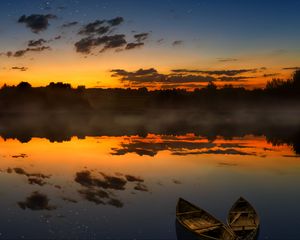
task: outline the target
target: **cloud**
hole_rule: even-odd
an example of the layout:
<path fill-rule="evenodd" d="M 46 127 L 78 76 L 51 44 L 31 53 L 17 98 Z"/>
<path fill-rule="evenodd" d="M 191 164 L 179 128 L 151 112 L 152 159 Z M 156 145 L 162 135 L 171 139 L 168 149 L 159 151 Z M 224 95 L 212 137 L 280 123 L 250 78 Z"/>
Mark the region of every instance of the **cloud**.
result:
<path fill-rule="evenodd" d="M 175 46 L 179 46 L 183 44 L 183 41 L 181 40 L 177 40 L 173 42 L 172 45 Z"/>
<path fill-rule="evenodd" d="M 25 49 L 18 50 L 14 52 L 13 51 L 9 51 L 5 53 L 1 53 L 0 55 L 4 55 L 8 57 L 22 57 L 28 53 L 29 52 L 41 52 L 46 50 L 50 50 L 52 49 L 48 46 L 44 46 L 44 42 L 45 43 L 60 39 L 60 36 L 58 36 L 53 39 L 47 41 L 47 40 L 41 38 L 37 40 L 29 40 L 27 44 L 28 47 Z M 13 68 L 16 70 L 17 70 L 17 68 Z M 21 70 L 20 68 L 19 70 Z"/>
<path fill-rule="evenodd" d="M 49 25 L 49 20 L 57 18 L 56 15 L 49 14 L 45 15 L 39 14 L 33 14 L 28 16 L 24 15 L 19 18 L 18 22 L 26 24 L 27 27 L 31 29 L 32 32 L 37 33 L 38 33 L 47 29 Z"/>
<path fill-rule="evenodd" d="M 280 75 L 280 73 L 272 73 L 268 74 L 264 74 L 263 77 L 267 78 L 268 77 L 275 77 Z"/>
<path fill-rule="evenodd" d="M 158 73 L 156 69 L 152 68 L 148 69 L 140 69 L 134 72 L 130 72 L 120 69 L 115 69 L 110 72 L 114 73 L 112 75 L 112 77 L 119 77 L 122 82 L 131 82 L 136 83 L 155 82 L 163 82 L 165 79 L 165 75 L 161 74 Z"/>
<path fill-rule="evenodd" d="M 83 35 L 90 35 L 95 34 L 102 35 L 110 31 L 110 26 L 103 26 L 104 23 L 105 25 L 105 20 L 97 20 L 84 26 L 82 28 L 78 33 L 78 34 Z"/>
<path fill-rule="evenodd" d="M 149 33 L 140 33 L 133 36 L 135 40 L 132 42 L 127 42 L 125 34 L 120 34 L 110 35 L 115 29 L 115 27 L 119 26 L 125 20 L 121 17 L 117 17 L 110 20 L 96 20 L 85 25 L 79 30 L 78 34 L 86 36 L 75 43 L 75 48 L 78 53 L 89 54 L 91 53 L 93 49 L 102 45 L 102 49 L 98 52 L 102 53 L 109 49 L 116 49 L 116 51 L 129 50 L 139 48 L 145 45 L 144 41 L 149 37 Z"/>
<path fill-rule="evenodd" d="M 21 153 L 22 154 L 12 155 L 12 158 L 26 158 L 29 156 L 27 154 Z"/>
<path fill-rule="evenodd" d="M 151 68 L 149 69 L 140 69 L 134 72 L 129 72 L 122 69 L 117 69 L 110 71 L 113 73 L 111 77 L 119 77 L 121 82 L 130 82 L 135 84 L 146 83 L 160 83 L 165 84 L 174 83 L 178 84 L 185 83 L 195 83 L 193 82 L 201 83 L 214 81 L 217 79 L 215 78 L 210 76 L 194 75 L 172 74 L 164 74 L 158 73 L 157 69 Z"/>
<path fill-rule="evenodd" d="M 144 43 L 129 43 L 127 44 L 125 49 L 128 50 L 129 50 L 141 47 L 142 46 L 144 46 Z"/>
<path fill-rule="evenodd" d="M 118 17 L 114 18 L 110 20 L 107 21 L 107 24 L 108 22 L 111 26 L 115 26 L 119 25 L 124 22 L 124 18 L 122 17 Z"/>
<path fill-rule="evenodd" d="M 18 70 L 23 72 L 28 70 L 28 68 L 26 67 L 13 67 L 10 69 L 14 70 Z"/>
<path fill-rule="evenodd" d="M 52 49 L 48 46 L 40 46 L 42 47 L 29 48 L 21 50 L 15 51 L 17 52 L 12 52 L 10 51 L 5 54 L 9 57 L 23 57 L 26 53 L 31 52 L 41 52 L 46 50 L 50 50 Z"/>
<path fill-rule="evenodd" d="M 78 34 L 83 35 L 87 35 L 89 36 L 94 34 L 101 35 L 108 33 L 111 29 L 111 27 L 114 27 L 120 25 L 125 20 L 121 17 L 117 17 L 110 20 L 96 20 L 93 22 L 87 24 L 82 27 Z M 75 23 L 71 24 L 74 25 L 74 24 Z"/>
<path fill-rule="evenodd" d="M 243 82 L 248 80 L 249 79 L 255 78 L 254 77 L 238 76 L 236 77 L 222 76 L 223 77 L 219 77 L 218 80 L 222 82 Z"/>
<path fill-rule="evenodd" d="M 200 74 L 200 73 L 204 74 L 222 76 L 220 75 L 230 76 L 234 76 L 245 73 L 254 73 L 258 70 L 256 69 L 246 69 L 228 70 L 199 70 L 181 69 L 175 69 L 171 71 L 177 73 L 185 73 L 185 74 L 189 73 Z"/>
<path fill-rule="evenodd" d="M 41 46 L 45 43 L 47 42 L 47 41 L 41 38 L 37 40 L 30 40 L 28 43 L 28 47 L 34 47 Z"/>
<path fill-rule="evenodd" d="M 217 60 L 220 62 L 234 62 L 238 61 L 238 59 L 234 58 L 218 58 Z"/>
<path fill-rule="evenodd" d="M 152 84 L 147 87 L 153 87 L 153 84 L 158 84 L 161 89 L 174 88 L 191 88 L 200 87 L 204 85 L 203 83 L 216 82 L 244 82 L 250 79 L 256 78 L 258 76 L 244 76 L 240 74 L 247 73 L 252 73 L 257 72 L 257 69 L 245 69 L 223 70 L 199 70 L 181 69 L 177 69 L 171 70 L 171 73 L 162 73 L 158 72 L 155 68 L 151 68 L 147 69 L 140 69 L 136 71 L 127 71 L 123 69 L 115 69 L 111 70 L 112 75 L 110 76 L 119 78 L 121 82 L 126 84 L 125 86 L 131 87 L 135 87 L 146 86 L 145 84 Z"/>
<path fill-rule="evenodd" d="M 135 34 L 134 37 L 135 38 L 137 42 L 141 42 L 146 40 L 149 36 L 149 33 L 141 33 L 139 34 Z"/>
<path fill-rule="evenodd" d="M 299 70 L 300 68 L 300 67 L 286 67 L 281 69 L 285 70 Z"/>
<path fill-rule="evenodd" d="M 272 51 L 269 55 L 275 57 L 287 54 L 288 52 L 288 50 L 283 49 L 280 49 Z"/>
<path fill-rule="evenodd" d="M 72 27 L 78 25 L 78 22 L 76 21 L 72 21 L 74 22 L 68 22 L 62 25 L 61 27 L 63 28 L 67 28 Z"/>
<path fill-rule="evenodd" d="M 126 45 L 125 50 L 129 50 L 141 47 L 145 45 L 144 41 L 148 38 L 149 34 L 150 33 L 139 33 L 141 34 L 136 34 L 134 35 L 135 41 L 136 42 L 129 43 Z"/>
<path fill-rule="evenodd" d="M 203 83 L 207 83 L 212 81 L 216 81 L 216 78 L 211 77 L 211 76 L 193 75 L 167 75 L 167 76 L 164 82 L 167 83 L 189 83 L 194 82 Z"/>
<path fill-rule="evenodd" d="M 118 48 L 123 46 L 127 44 L 126 40 L 125 39 L 125 35 L 121 34 L 115 34 L 117 35 L 99 37 L 97 38 L 92 38 L 90 37 L 84 38 L 74 44 L 77 52 L 82 53 L 88 54 L 91 52 L 92 48 L 94 48 L 98 46 L 103 46 L 102 50 L 99 52 L 103 52 L 109 49 Z"/>

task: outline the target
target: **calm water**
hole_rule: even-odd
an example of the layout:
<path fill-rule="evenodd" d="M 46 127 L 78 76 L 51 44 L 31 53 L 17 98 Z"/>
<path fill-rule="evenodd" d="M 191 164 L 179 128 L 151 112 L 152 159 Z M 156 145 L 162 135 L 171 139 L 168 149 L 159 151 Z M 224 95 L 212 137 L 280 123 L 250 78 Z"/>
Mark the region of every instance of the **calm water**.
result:
<path fill-rule="evenodd" d="M 273 145 L 263 136 L 246 135 L 227 139 L 220 137 L 210 139 L 192 134 L 175 135 L 161 135 L 150 134 L 143 136 L 97 137 L 73 138 L 69 141 L 51 142 L 45 138 L 33 138 L 23 143 L 16 139 L 0 139 L 0 205 L 1 209 L 0 222 L 0 238 L 40 238 L 151 239 L 176 239 L 175 216 L 175 208 L 178 197 L 182 197 L 203 208 L 225 222 L 227 212 L 235 200 L 240 196 L 247 198 L 256 208 L 261 218 L 261 230 L 259 239 L 299 239 L 300 211 L 299 203 L 300 161 L 292 146 L 282 143 Z"/>

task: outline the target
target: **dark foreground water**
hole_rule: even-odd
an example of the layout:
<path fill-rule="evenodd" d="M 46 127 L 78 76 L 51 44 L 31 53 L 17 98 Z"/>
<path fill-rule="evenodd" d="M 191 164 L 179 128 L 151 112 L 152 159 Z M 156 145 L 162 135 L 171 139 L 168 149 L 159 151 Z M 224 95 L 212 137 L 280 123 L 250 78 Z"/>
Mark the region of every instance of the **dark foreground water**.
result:
<path fill-rule="evenodd" d="M 175 216 L 175 208 L 178 197 L 182 197 L 194 203 L 224 221 L 230 207 L 239 196 L 244 196 L 256 207 L 261 219 L 261 230 L 259 239 L 299 239 L 300 211 L 299 203 L 300 161 L 292 146 L 283 143 L 275 146 L 267 141 L 265 137 L 249 135 L 227 139 L 220 137 L 209 139 L 194 134 L 176 135 L 159 135 L 149 134 L 145 136 L 99 137 L 73 138 L 69 141 L 53 142 L 43 138 L 35 138 L 23 143 L 15 139 L 0 139 L 0 200 L 0 238 L 28 238 L 52 238 L 139 239 L 176 239 Z"/>

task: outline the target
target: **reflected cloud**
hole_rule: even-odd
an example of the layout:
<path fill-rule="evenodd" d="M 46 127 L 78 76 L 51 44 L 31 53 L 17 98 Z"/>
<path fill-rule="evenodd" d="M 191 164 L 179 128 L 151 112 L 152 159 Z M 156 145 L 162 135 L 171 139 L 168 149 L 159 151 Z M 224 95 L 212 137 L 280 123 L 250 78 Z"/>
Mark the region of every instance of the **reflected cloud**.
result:
<path fill-rule="evenodd" d="M 18 167 L 11 169 L 12 168 L 8 168 L 6 172 L 10 174 L 14 172 L 19 175 L 23 175 L 27 177 L 28 183 L 32 185 L 36 185 L 43 186 L 47 184 L 47 181 L 46 183 L 45 179 L 49 179 L 51 177 L 50 175 L 46 175 L 41 173 L 29 173 L 22 168 L 19 168 Z"/>
<path fill-rule="evenodd" d="M 229 155 L 234 155 L 251 156 L 256 156 L 256 154 L 254 153 L 250 153 L 239 151 L 235 149 L 227 149 L 223 150 L 221 149 L 217 149 L 217 150 L 199 151 L 193 151 L 187 152 L 189 151 L 183 152 L 174 152 L 171 154 L 176 155 L 182 156 L 193 155 L 208 154 L 212 154 Z"/>
<path fill-rule="evenodd" d="M 171 141 L 167 140 L 163 140 L 156 142 L 151 139 L 145 139 L 132 137 L 129 141 L 129 143 L 121 143 L 121 148 L 117 149 L 118 148 L 113 148 L 112 155 L 124 155 L 130 153 L 135 153 L 141 156 L 145 155 L 153 157 L 160 151 L 168 150 L 172 152 L 177 152 L 187 150 L 201 149 L 204 148 L 206 149 L 215 147 L 216 145 L 210 142 L 193 142 L 181 140 L 175 140 Z"/>
<path fill-rule="evenodd" d="M 182 184 L 182 182 L 178 180 L 174 179 L 171 181 L 175 184 L 179 184 L 177 185 Z"/>
<path fill-rule="evenodd" d="M 238 166 L 238 164 L 232 163 L 220 162 L 219 164 L 218 162 L 218 166 L 232 167 Z"/>
<path fill-rule="evenodd" d="M 124 205 L 124 203 L 117 199 L 111 199 L 106 203 L 117 208 L 122 208 Z"/>
<path fill-rule="evenodd" d="M 62 197 L 62 200 L 69 203 L 78 203 L 78 201 L 74 199 L 67 197 Z"/>
<path fill-rule="evenodd" d="M 149 191 L 146 185 L 145 185 L 141 183 L 137 183 L 135 187 L 134 188 L 135 190 L 140 191 L 148 192 Z"/>
<path fill-rule="evenodd" d="M 161 151 L 170 151 L 172 155 L 185 156 L 189 155 L 208 154 L 220 154 L 233 155 L 256 156 L 256 153 L 246 151 L 242 151 L 238 149 L 244 149 L 253 148 L 253 146 L 249 146 L 238 143 L 224 143 L 204 142 L 204 139 L 198 140 L 194 140 L 197 138 L 191 138 L 187 137 L 186 139 L 182 136 L 177 138 L 173 137 L 169 139 L 165 137 L 161 137 L 157 136 L 156 138 L 142 138 L 134 137 L 128 138 L 127 142 L 121 142 L 121 148 L 113 148 L 112 155 L 124 155 L 130 153 L 135 153 L 140 156 L 144 156 L 144 155 L 153 157 Z"/>
<path fill-rule="evenodd" d="M 300 158 L 300 155 L 283 155 L 283 157 L 292 158 Z"/>
<path fill-rule="evenodd" d="M 125 179 L 119 177 L 113 176 L 109 176 L 102 174 L 103 178 L 97 178 L 92 176 L 90 171 L 84 171 L 76 173 L 75 181 L 80 184 L 87 187 L 100 187 L 106 189 L 124 190 L 127 182 Z"/>
<path fill-rule="evenodd" d="M 131 175 L 125 175 L 126 180 L 129 182 L 144 182 L 144 180 L 139 177 L 138 177 Z"/>
<path fill-rule="evenodd" d="M 12 158 L 26 158 L 29 156 L 26 154 L 22 153 L 17 155 L 12 155 Z"/>
<path fill-rule="evenodd" d="M 75 181 L 85 188 L 78 190 L 78 192 L 82 198 L 90 202 L 92 202 L 98 205 L 110 205 L 115 207 L 120 208 L 124 206 L 124 204 L 121 200 L 117 198 L 115 193 L 112 191 L 125 191 L 128 182 L 135 183 L 134 189 L 138 191 L 148 192 L 148 187 L 144 184 L 141 183 L 144 182 L 144 179 L 128 174 L 117 173 L 118 176 L 113 176 L 100 172 L 100 176 L 95 176 L 95 174 L 88 170 L 83 170 L 85 171 L 77 172 L 75 177 Z M 120 176 L 126 176 L 124 178 Z"/>
<path fill-rule="evenodd" d="M 18 202 L 19 207 L 23 209 L 23 210 L 28 209 L 35 211 L 45 210 L 49 210 L 48 211 L 56 209 L 56 207 L 54 206 L 49 205 L 49 201 L 50 201 L 47 195 L 38 192 L 38 191 L 34 191 L 30 196 L 26 198 L 26 200 L 22 202 Z"/>
<path fill-rule="evenodd" d="M 106 192 L 102 190 L 96 189 L 83 189 L 85 190 L 80 190 L 78 191 L 81 196 L 85 199 L 98 205 L 101 204 L 105 205 L 105 201 L 104 203 L 103 199 L 109 199 L 109 194 Z"/>

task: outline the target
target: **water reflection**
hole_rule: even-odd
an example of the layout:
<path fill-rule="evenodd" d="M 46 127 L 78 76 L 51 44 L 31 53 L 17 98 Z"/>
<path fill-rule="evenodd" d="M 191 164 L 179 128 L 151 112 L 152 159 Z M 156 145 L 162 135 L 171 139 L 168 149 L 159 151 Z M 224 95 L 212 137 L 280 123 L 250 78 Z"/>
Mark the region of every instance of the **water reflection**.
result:
<path fill-rule="evenodd" d="M 160 115 L 148 113 L 144 115 L 140 114 L 136 115 L 132 113 L 113 113 L 105 111 L 99 115 L 91 114 L 70 113 L 66 114 L 62 113 L 28 114 L 14 114 L 0 115 L 0 134 L 3 139 L 17 139 L 23 143 L 29 142 L 33 138 L 45 138 L 52 142 L 57 142 L 70 141 L 74 135 L 80 139 L 86 136 L 140 136 L 142 139 L 137 139 L 133 142 L 123 144 L 122 148 L 114 149 L 113 154 L 122 155 L 131 152 L 136 152 L 141 155 L 155 156 L 158 151 L 162 151 L 171 148 L 175 150 L 185 148 L 189 150 L 214 147 L 211 142 L 215 139 L 220 136 L 226 139 L 231 139 L 235 137 L 243 137 L 248 135 L 263 136 L 274 145 L 279 145 L 286 144 L 290 145 L 297 154 L 300 154 L 300 129 L 298 116 L 290 117 L 296 115 L 293 113 L 274 113 L 267 115 L 262 119 L 262 116 L 249 113 L 241 113 L 237 116 L 233 116 L 225 113 L 219 113 L 214 115 L 196 112 L 179 113 L 172 111 Z M 146 143 L 140 140 L 147 137 L 149 133 L 160 135 L 174 136 L 181 136 L 189 133 L 193 133 L 195 138 L 188 142 L 185 138 L 181 143 L 179 139 L 175 142 L 166 139 L 163 143 L 150 142 Z M 234 148 L 235 150 L 228 150 L 219 154 L 240 154 L 235 151 L 239 146 L 223 146 L 227 148 Z M 211 141 L 206 143 L 194 142 L 200 136 Z M 24 158 L 28 157 L 23 153 L 15 154 L 15 158 Z M 180 150 L 177 154 L 183 154 Z M 207 153 L 219 153 L 210 151 Z"/>
<path fill-rule="evenodd" d="M 18 202 L 18 204 L 20 207 L 21 208 L 25 210 L 25 209 L 29 209 L 34 211 L 41 210 L 53 210 L 57 208 L 54 206 L 49 205 L 49 200 L 47 196 L 47 195 L 39 193 L 38 191 L 34 191 L 30 196 L 26 198 L 26 200 L 22 202 Z"/>
<path fill-rule="evenodd" d="M 144 136 L 136 135 L 112 136 L 72 137 L 66 141 L 52 141 L 59 138 L 47 139 L 47 135 L 38 138 L 33 134 L 28 134 L 26 144 L 11 138 L 0 138 L 0 182 L 1 208 L 3 212 L 1 216 L 0 238 L 39 238 L 43 237 L 56 238 L 74 237 L 79 238 L 146 238 L 175 239 L 177 230 L 177 238 L 181 239 L 178 229 L 174 227 L 175 207 L 178 197 L 185 197 L 208 210 L 221 219 L 225 219 L 224 209 L 228 209 L 234 200 L 241 195 L 245 196 L 256 205 L 262 219 L 262 230 L 261 239 L 268 237 L 272 239 L 290 232 L 290 240 L 295 234 L 291 226 L 300 219 L 297 211 L 293 208 L 300 199 L 300 195 L 296 193 L 296 183 L 300 176 L 300 165 L 298 158 L 295 139 L 282 138 L 280 142 L 273 141 L 262 135 L 248 135 L 225 137 L 220 134 L 212 138 L 192 133 L 173 135 L 148 133 Z M 274 219 L 280 215 L 288 215 L 290 220 L 283 226 L 278 226 Z M 279 208 L 283 204 L 290 206 L 275 213 L 269 209 Z M 12 226 L 21 226 L 17 232 Z M 29 230 L 34 228 L 38 229 L 34 232 Z M 128 221 L 128 216 L 135 221 Z"/>

